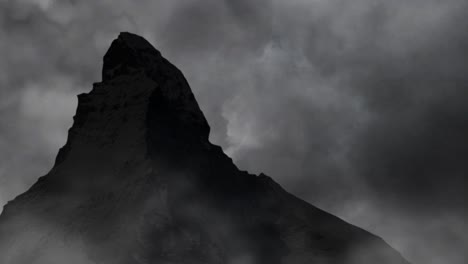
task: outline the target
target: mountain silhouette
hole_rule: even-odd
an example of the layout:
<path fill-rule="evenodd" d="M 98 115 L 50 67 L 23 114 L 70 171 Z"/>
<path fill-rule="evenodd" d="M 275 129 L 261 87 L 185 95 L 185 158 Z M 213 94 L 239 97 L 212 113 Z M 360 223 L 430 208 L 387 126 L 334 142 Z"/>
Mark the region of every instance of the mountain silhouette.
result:
<path fill-rule="evenodd" d="M 0 264 L 128 264 L 132 263 L 211 264 L 303 264 L 307 263 L 332 264 L 408 264 L 401 256 L 381 239 L 311 205 L 288 193 L 268 176 L 261 174 L 257 176 L 238 169 L 220 147 L 208 142 L 210 128 L 183 74 L 144 38 L 130 33 L 122 33 L 112 43 L 104 58 L 102 73 L 102 82 L 94 84 L 91 92 L 79 95 L 77 111 L 65 145 L 59 151 L 53 168 L 27 191 L 8 203 L 0 217 Z"/>

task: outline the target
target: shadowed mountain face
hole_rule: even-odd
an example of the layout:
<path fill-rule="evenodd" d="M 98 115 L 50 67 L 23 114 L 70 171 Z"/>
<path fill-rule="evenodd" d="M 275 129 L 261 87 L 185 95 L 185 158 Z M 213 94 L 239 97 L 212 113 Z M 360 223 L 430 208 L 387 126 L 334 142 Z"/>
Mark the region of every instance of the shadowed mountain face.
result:
<path fill-rule="evenodd" d="M 79 95 L 78 109 L 66 145 L 60 150 L 53 168 L 26 192 L 6 205 L 0 219 L 0 264 L 92 264 L 162 263 L 291 264 L 313 263 L 324 264 L 408 264 L 403 258 L 380 238 L 347 223 L 289 194 L 270 178 L 262 174 L 258 176 L 239 170 L 221 149 L 208 141 L 209 127 L 183 74 L 143 38 L 129 33 L 121 33 L 113 43 L 105 56 L 101 83 L 96 83 L 90 93 Z"/>

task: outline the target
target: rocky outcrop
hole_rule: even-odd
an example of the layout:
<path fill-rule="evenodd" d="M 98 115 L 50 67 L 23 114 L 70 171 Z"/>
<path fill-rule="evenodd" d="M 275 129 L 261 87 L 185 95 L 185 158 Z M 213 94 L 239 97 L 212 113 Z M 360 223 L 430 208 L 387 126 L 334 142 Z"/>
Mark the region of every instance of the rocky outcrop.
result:
<path fill-rule="evenodd" d="M 102 82 L 94 84 L 92 91 L 78 96 L 79 102 L 76 115 L 65 146 L 60 150 L 53 168 L 26 192 L 7 204 L 0 218 L 0 263 L 13 264 L 97 263 L 101 264 L 138 263 L 224 263 L 231 264 L 278 263 L 293 264 L 310 263 L 371 264 L 408 264 L 401 256 L 381 239 L 357 227 L 351 225 L 291 195 L 266 175 L 254 175 L 239 170 L 221 149 L 208 141 L 209 127 L 183 74 L 142 37 L 128 33 L 121 33 L 113 43 L 104 58 Z"/>

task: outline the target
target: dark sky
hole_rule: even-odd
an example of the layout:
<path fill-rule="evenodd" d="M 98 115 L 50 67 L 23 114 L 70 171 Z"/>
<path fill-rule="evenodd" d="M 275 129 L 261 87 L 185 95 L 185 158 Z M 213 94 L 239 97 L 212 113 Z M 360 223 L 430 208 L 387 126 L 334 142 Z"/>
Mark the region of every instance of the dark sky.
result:
<path fill-rule="evenodd" d="M 50 169 L 58 149 L 64 144 L 77 103 L 76 94 L 90 91 L 92 82 L 99 82 L 103 54 L 121 30 L 143 35 L 184 72 L 212 128 L 211 141 L 222 146 L 241 169 L 268 174 L 296 195 L 353 223 L 381 236 L 415 264 L 466 264 L 468 259 L 468 178 L 468 1 L 464 0 L 275 0 L 213 0 L 109 1 L 0 0 L 0 205 L 24 191 Z"/>

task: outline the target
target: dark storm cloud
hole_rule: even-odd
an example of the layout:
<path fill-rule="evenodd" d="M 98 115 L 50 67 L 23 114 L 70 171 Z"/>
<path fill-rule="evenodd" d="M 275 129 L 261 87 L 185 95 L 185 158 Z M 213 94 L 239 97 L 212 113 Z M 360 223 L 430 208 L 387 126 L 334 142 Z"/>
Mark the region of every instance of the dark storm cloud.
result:
<path fill-rule="evenodd" d="M 194 0 L 172 1 L 140 1 L 137 5 L 129 1 L 58 1 L 48 0 L 12 1 L 2 0 L 0 4 L 0 103 L 0 199 L 3 203 L 24 190 L 49 169 L 59 147 L 64 144 L 76 103 L 75 94 L 89 90 L 92 82 L 100 80 L 101 59 L 112 39 L 121 31 L 131 31 L 145 36 L 185 73 L 212 128 L 211 140 L 224 148 L 242 169 L 269 174 L 295 194 L 385 238 L 415 263 L 465 263 L 467 246 L 466 205 L 468 142 L 467 88 L 468 4 L 461 0 L 437 1 L 304 0 L 282 1 L 208 1 Z"/>

